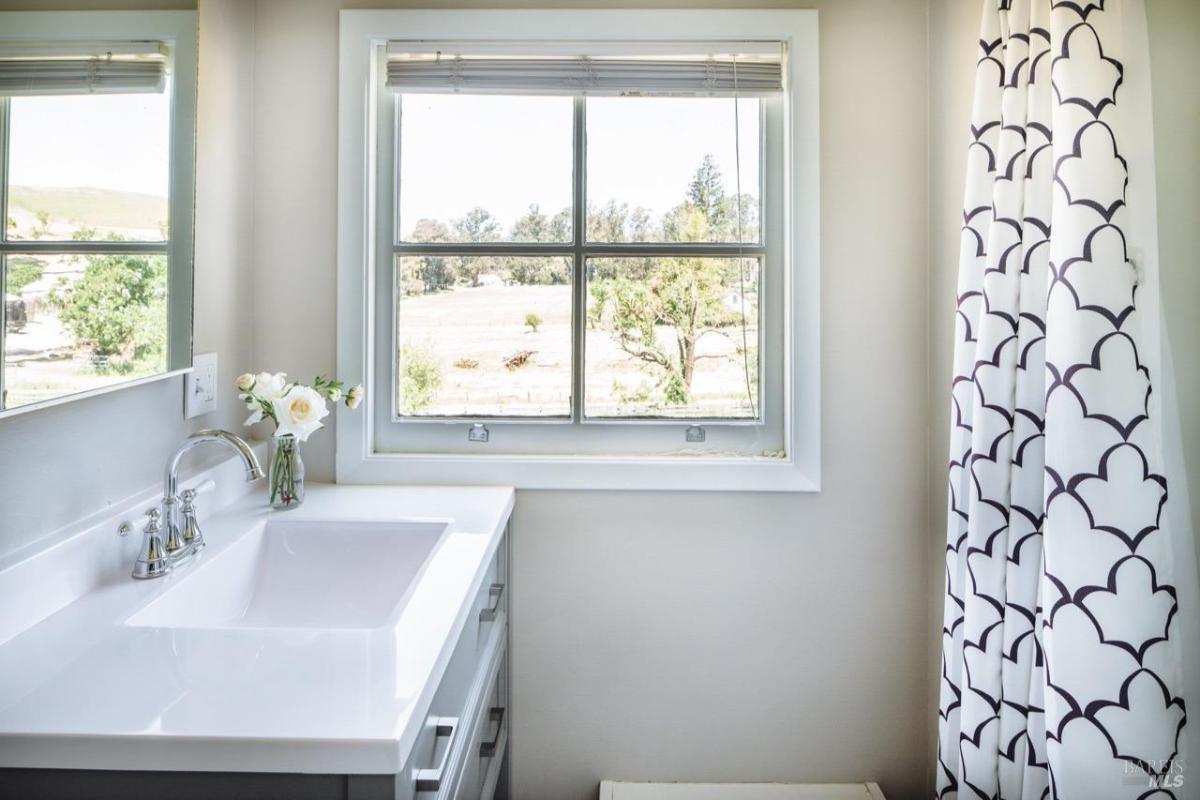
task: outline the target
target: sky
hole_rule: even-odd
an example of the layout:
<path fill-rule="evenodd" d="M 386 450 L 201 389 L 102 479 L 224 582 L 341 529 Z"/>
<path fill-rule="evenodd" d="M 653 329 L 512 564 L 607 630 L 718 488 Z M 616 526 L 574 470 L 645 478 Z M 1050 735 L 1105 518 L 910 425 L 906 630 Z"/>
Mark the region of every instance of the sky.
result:
<path fill-rule="evenodd" d="M 572 98 L 441 95 L 407 95 L 402 98 L 400 186 L 401 231 L 407 233 L 418 219 L 426 217 L 449 221 L 480 205 L 492 212 L 506 229 L 535 202 L 549 215 L 571 204 L 572 158 Z M 706 153 L 714 156 L 730 192 L 734 190 L 735 169 L 734 100 L 730 98 L 640 98 L 603 97 L 587 99 L 587 186 L 589 203 L 600 206 L 611 200 L 648 208 L 656 218 L 682 201 L 692 175 Z M 759 100 L 742 98 L 739 102 L 742 191 L 756 192 L 759 179 Z"/>
<path fill-rule="evenodd" d="M 13 98 L 11 102 L 9 184 L 19 186 L 68 188 L 87 187 L 167 196 L 169 153 L 169 90 L 159 94 L 154 93 Z"/>
<path fill-rule="evenodd" d="M 535 202 L 549 215 L 570 205 L 572 172 L 572 99 L 568 97 L 511 97 L 447 95 L 408 95 L 402 98 L 400 214 L 403 232 L 424 216 L 449 221 L 480 205 L 492 212 L 506 229 Z M 17 186 L 101 188 L 166 196 L 169 170 L 168 92 L 154 94 L 13 98 L 9 182 Z M 611 201 L 645 207 L 657 217 L 681 202 L 693 172 L 706 154 L 713 155 L 732 193 L 735 179 L 734 99 L 728 98 L 636 98 L 602 97 L 587 99 L 588 201 L 600 207 Z M 742 192 L 755 192 L 759 179 L 759 113 L 756 99 L 739 99 Z"/>

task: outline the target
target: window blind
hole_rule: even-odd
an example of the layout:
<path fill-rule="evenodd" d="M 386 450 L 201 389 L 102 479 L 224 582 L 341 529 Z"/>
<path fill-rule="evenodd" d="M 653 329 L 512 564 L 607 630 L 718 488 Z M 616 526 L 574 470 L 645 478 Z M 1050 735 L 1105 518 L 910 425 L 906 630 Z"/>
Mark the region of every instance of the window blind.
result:
<path fill-rule="evenodd" d="M 161 92 L 164 87 L 167 68 L 165 46 L 158 42 L 99 42 L 95 43 L 15 42 L 1 42 L 0 47 L 0 96 L 21 96 Z"/>
<path fill-rule="evenodd" d="M 607 95 L 756 96 L 783 91 L 783 47 L 781 42 L 613 43 L 393 42 L 388 45 L 387 86 L 400 93 L 468 93 L 472 94 Z"/>

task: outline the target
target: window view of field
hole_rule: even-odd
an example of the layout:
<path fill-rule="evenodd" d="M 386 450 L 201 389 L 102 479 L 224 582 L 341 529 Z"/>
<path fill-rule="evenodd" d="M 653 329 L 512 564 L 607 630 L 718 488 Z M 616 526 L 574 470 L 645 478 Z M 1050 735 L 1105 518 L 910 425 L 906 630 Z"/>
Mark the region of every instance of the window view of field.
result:
<path fill-rule="evenodd" d="M 401 415 L 440 417 L 565 417 L 571 414 L 573 255 L 452 254 L 452 250 L 397 257 L 397 397 Z M 585 257 L 584 414 L 592 418 L 755 418 L 758 406 L 759 259 L 674 254 Z M 503 242 L 562 244 L 572 242 L 571 98 L 404 97 L 400 130 L 399 221 L 402 240 L 413 245 Z M 758 243 L 758 101 L 741 101 L 742 193 L 728 174 L 737 170 L 731 99 L 604 98 L 588 100 L 586 241 L 601 243 Z M 499 126 L 482 124 L 497 108 L 507 108 Z M 631 159 L 626 139 L 639 137 L 644 149 Z M 688 137 L 679 137 L 680 125 L 690 125 Z"/>
<path fill-rule="evenodd" d="M 120 253 L 123 242 L 164 242 L 168 234 L 169 97 L 165 94 L 15 98 L 11 99 L 4 239 L 11 244 L 84 241 L 111 243 L 111 252 L 83 255 L 48 252 L 8 252 L 0 265 L 5 271 L 3 408 L 11 408 L 161 372 L 167 367 L 167 260 L 165 255 Z"/>

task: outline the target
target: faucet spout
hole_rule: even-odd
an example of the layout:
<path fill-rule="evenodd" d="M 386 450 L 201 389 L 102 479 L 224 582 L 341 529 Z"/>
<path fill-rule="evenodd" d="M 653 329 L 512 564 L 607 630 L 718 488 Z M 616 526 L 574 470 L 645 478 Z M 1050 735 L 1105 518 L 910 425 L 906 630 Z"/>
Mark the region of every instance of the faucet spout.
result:
<path fill-rule="evenodd" d="M 247 482 L 255 481 L 265 476 L 257 457 L 251 448 L 243 439 L 228 431 L 213 429 L 203 429 L 195 432 L 188 437 L 168 460 L 164 473 L 164 502 L 172 502 L 178 493 L 178 472 L 179 464 L 184 454 L 194 447 L 209 442 L 220 444 L 232 449 L 242 458 L 246 471 L 245 477 Z"/>

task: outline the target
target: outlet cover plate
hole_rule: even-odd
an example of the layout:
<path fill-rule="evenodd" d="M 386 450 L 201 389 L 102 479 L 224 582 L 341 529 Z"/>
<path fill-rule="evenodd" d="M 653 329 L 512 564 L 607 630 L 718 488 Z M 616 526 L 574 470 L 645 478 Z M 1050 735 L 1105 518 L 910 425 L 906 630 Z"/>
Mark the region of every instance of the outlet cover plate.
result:
<path fill-rule="evenodd" d="M 185 374 L 184 385 L 184 393 L 185 417 L 189 419 L 213 412 L 217 409 L 217 385 L 218 363 L 217 353 L 194 354 L 192 371 Z"/>

